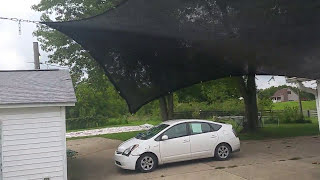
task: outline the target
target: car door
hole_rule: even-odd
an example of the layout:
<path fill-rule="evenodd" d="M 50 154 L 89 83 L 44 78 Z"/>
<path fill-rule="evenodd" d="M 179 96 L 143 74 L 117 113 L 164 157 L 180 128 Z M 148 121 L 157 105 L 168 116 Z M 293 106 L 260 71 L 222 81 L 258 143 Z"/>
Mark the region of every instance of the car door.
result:
<path fill-rule="evenodd" d="M 213 130 L 213 129 L 208 123 L 198 122 L 191 122 L 187 124 L 189 124 L 190 134 L 191 153 L 192 159 L 196 158 L 207 157 L 214 155 L 212 153 L 215 147 L 219 137 L 218 136 L 217 132 Z"/>
<path fill-rule="evenodd" d="M 190 137 L 188 131 L 187 123 L 182 123 L 173 126 L 163 133 L 161 136 L 165 135 L 169 136 L 167 140 L 160 140 L 160 149 L 161 159 L 163 163 L 179 161 L 186 160 L 191 158 L 190 145 Z"/>

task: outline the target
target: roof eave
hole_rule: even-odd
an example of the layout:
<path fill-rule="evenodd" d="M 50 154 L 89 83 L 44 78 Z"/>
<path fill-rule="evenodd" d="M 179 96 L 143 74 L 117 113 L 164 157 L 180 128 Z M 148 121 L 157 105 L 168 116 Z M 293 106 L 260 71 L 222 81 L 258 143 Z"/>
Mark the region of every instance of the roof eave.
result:
<path fill-rule="evenodd" d="M 20 103 L 16 104 L 18 103 L 13 104 L 15 103 L 9 104 L 0 104 L 0 109 L 17 108 L 26 108 L 35 107 L 33 108 L 40 107 L 66 107 L 75 106 L 75 102 L 59 102 L 57 103 Z"/>

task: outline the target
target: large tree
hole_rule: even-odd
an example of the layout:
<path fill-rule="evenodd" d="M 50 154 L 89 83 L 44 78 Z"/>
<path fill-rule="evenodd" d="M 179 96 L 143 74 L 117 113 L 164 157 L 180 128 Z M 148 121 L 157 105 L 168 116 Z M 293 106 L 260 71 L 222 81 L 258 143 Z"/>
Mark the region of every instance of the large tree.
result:
<path fill-rule="evenodd" d="M 255 75 L 247 75 L 249 76 L 240 77 L 236 77 L 238 84 L 239 89 L 244 99 L 245 105 L 245 114 L 246 120 L 244 123 L 244 131 L 255 131 L 258 126 L 258 112 L 257 99 L 257 95 L 255 79 Z"/>
<path fill-rule="evenodd" d="M 68 66 L 74 83 L 78 101 L 74 108 L 69 108 L 67 112 L 68 117 L 74 117 L 93 116 L 100 115 L 108 117 L 116 117 L 127 113 L 127 107 L 124 100 L 119 95 L 111 83 L 105 75 L 102 69 L 82 47 L 70 38 L 59 32 L 44 25 L 39 24 L 36 31 L 34 33 L 40 43 L 43 50 L 49 53 L 49 63 L 58 64 L 64 66 Z M 101 13 L 113 7 L 117 0 L 50 0 L 41 0 L 39 4 L 32 6 L 33 9 L 42 13 L 41 18 L 42 21 L 62 21 L 75 20 L 93 16 Z"/>
<path fill-rule="evenodd" d="M 41 44 L 41 48 L 45 51 L 49 53 L 49 63 L 54 63 L 59 64 L 63 66 L 67 66 L 70 68 L 72 77 L 74 82 L 78 82 L 83 78 L 85 74 L 90 76 L 92 71 L 94 73 L 97 71 L 98 65 L 86 51 L 81 48 L 81 46 L 71 39 L 58 31 L 50 28 L 48 26 L 39 24 L 36 31 L 34 33 L 38 40 Z M 113 7 L 117 0 L 41 0 L 39 4 L 32 6 L 32 9 L 36 11 L 42 12 L 41 21 L 65 21 L 81 19 L 93 16 L 101 13 Z"/>

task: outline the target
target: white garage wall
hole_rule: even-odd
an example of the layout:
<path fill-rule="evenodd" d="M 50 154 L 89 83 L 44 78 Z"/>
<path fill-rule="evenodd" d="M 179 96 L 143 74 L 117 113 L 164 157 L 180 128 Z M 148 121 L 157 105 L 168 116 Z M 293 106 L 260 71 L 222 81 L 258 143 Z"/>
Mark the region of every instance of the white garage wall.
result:
<path fill-rule="evenodd" d="M 0 109 L 0 118 L 2 121 L 2 132 L 3 136 L 2 145 L 2 151 L 3 157 L 2 161 L 3 167 L 2 166 L 3 179 L 10 180 L 42 179 L 49 176 L 50 180 L 60 179 L 58 180 L 66 179 L 66 156 L 65 133 L 65 111 L 64 107 L 38 107 L 35 108 Z"/>

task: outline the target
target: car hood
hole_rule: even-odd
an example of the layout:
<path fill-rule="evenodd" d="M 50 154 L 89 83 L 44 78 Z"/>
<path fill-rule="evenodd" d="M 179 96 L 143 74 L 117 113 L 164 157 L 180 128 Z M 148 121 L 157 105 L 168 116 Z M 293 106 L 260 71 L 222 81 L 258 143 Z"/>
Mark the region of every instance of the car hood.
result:
<path fill-rule="evenodd" d="M 135 138 L 132 138 L 126 141 L 119 145 L 118 149 L 116 150 L 119 152 L 123 152 L 128 148 L 136 144 L 140 144 L 139 145 L 146 140 L 141 140 L 134 137 Z"/>

